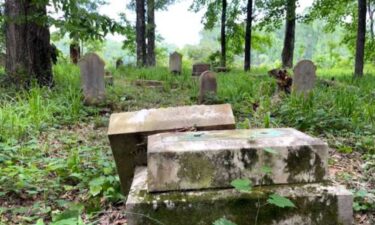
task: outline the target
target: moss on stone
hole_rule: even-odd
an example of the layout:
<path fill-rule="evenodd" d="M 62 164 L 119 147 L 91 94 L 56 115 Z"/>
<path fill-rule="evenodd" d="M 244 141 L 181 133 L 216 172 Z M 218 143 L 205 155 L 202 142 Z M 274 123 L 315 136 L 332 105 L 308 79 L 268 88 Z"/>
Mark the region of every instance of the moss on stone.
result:
<path fill-rule="evenodd" d="M 181 156 L 179 161 L 180 167 L 178 174 L 177 174 L 179 178 L 182 178 L 193 184 L 198 184 L 202 187 L 209 187 L 212 182 L 213 177 L 212 176 L 215 171 L 215 166 L 208 162 L 211 162 L 204 153 L 186 153 Z M 190 169 L 184 169 L 188 167 Z"/>
<path fill-rule="evenodd" d="M 206 191 L 199 195 L 193 195 L 182 192 L 178 192 L 155 195 L 148 203 L 138 204 L 131 212 L 148 216 L 148 217 L 129 215 L 136 222 L 131 224 L 153 225 L 158 224 L 146 217 L 155 219 L 167 225 L 207 225 L 211 224 L 216 220 L 224 216 L 239 225 L 243 225 L 254 224 L 255 219 L 257 212 L 258 198 L 262 206 L 259 211 L 258 225 L 265 225 L 278 224 L 282 222 L 288 222 L 288 219 L 296 217 L 303 219 L 299 224 L 311 221 L 311 225 L 340 225 L 337 212 L 338 208 L 338 202 L 336 197 L 326 194 L 313 200 L 307 197 L 290 198 L 297 207 L 295 208 L 280 208 L 274 205 L 266 204 L 268 196 L 276 189 L 267 187 L 260 187 L 254 189 L 253 193 L 240 193 L 233 191 L 218 192 L 212 191 Z"/>
<path fill-rule="evenodd" d="M 257 150 L 255 149 L 241 149 L 240 151 L 241 155 L 241 159 L 240 159 L 244 164 L 245 169 L 253 169 L 256 164 L 259 160 L 259 155 L 258 157 Z"/>
<path fill-rule="evenodd" d="M 304 174 L 308 174 L 314 176 L 314 181 L 323 181 L 326 172 L 321 160 L 320 155 L 313 151 L 313 149 L 309 146 L 303 146 L 298 149 L 289 148 L 289 153 L 286 160 L 285 159 L 286 165 L 286 169 L 289 174 L 288 181 L 290 183 L 296 183 L 300 182 L 297 175 Z M 311 161 L 315 158 L 313 162 Z"/>

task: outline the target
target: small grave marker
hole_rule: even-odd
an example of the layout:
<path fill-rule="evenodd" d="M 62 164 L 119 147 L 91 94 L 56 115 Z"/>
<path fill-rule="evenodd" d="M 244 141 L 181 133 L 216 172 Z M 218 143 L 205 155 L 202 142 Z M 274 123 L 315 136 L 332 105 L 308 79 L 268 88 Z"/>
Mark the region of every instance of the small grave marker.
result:
<path fill-rule="evenodd" d="M 204 72 L 210 70 L 210 64 L 200 63 L 198 63 L 193 65 L 193 70 L 192 75 L 195 76 L 199 76 Z"/>
<path fill-rule="evenodd" d="M 215 98 L 217 93 L 217 85 L 216 74 L 210 71 L 205 71 L 207 72 L 202 73 L 199 79 L 200 86 L 199 95 L 199 104 L 210 103 L 210 100 L 214 100 L 211 98 Z"/>
<path fill-rule="evenodd" d="M 105 63 L 96 53 L 87 53 L 79 62 L 79 66 L 80 66 L 82 86 L 85 99 L 84 100 L 86 104 L 97 104 L 101 102 L 105 99 L 105 92 L 104 69 Z"/>
<path fill-rule="evenodd" d="M 293 71 L 294 71 L 293 84 L 292 89 L 295 93 L 305 95 L 305 96 L 314 88 L 316 80 L 316 69 L 317 69 L 313 62 L 309 60 L 301 60 L 295 67 Z"/>
<path fill-rule="evenodd" d="M 169 60 L 169 68 L 170 72 L 171 72 L 175 74 L 181 74 L 182 68 L 182 55 L 177 52 L 174 52 L 170 55 Z"/>

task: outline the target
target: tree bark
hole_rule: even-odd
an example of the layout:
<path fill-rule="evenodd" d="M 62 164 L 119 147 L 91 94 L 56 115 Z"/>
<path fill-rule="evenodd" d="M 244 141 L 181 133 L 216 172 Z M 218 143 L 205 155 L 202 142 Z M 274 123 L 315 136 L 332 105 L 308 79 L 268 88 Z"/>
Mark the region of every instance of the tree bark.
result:
<path fill-rule="evenodd" d="M 155 52 L 155 1 L 153 0 L 147 0 L 147 65 L 153 67 L 156 65 Z"/>
<path fill-rule="evenodd" d="M 146 36 L 145 15 L 145 0 L 136 0 L 136 33 L 137 53 L 137 66 L 141 67 L 146 65 L 147 60 L 146 55 Z"/>
<path fill-rule="evenodd" d="M 285 68 L 292 68 L 293 66 L 294 49 L 295 41 L 295 36 L 296 14 L 296 0 L 287 0 L 286 13 L 286 24 L 284 41 L 284 45 L 282 53 L 282 66 Z"/>
<path fill-rule="evenodd" d="M 253 0 L 248 0 L 247 5 L 247 15 L 246 24 L 245 43 L 245 51 L 244 53 L 245 57 L 244 62 L 244 69 L 245 71 L 249 71 L 251 67 L 251 47 L 252 29 L 252 20 L 253 4 Z"/>
<path fill-rule="evenodd" d="M 366 0 L 358 0 L 358 18 L 357 39 L 356 49 L 355 66 L 355 70 L 354 75 L 357 77 L 363 77 L 364 59 L 365 46 L 366 34 Z"/>
<path fill-rule="evenodd" d="M 53 79 L 51 58 L 50 35 L 49 28 L 47 22 L 47 16 L 46 5 L 34 4 L 32 0 L 25 0 L 21 1 L 17 0 L 6 0 L 5 4 L 6 28 L 6 72 L 9 78 L 10 82 L 14 83 L 17 87 L 29 88 L 34 79 L 40 86 L 46 86 L 51 87 L 53 84 Z"/>
<path fill-rule="evenodd" d="M 221 25 L 221 67 L 226 67 L 226 22 L 227 4 L 227 0 L 222 0 L 222 8 Z"/>
<path fill-rule="evenodd" d="M 81 57 L 81 52 L 79 43 L 75 42 L 74 42 L 70 44 L 70 58 L 73 64 L 77 64 L 79 60 Z"/>

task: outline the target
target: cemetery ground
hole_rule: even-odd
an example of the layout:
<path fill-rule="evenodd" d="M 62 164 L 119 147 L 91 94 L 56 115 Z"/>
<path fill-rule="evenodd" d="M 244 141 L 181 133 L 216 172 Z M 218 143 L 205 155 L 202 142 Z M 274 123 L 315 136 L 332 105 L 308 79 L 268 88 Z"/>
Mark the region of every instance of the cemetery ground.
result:
<path fill-rule="evenodd" d="M 198 99 L 198 79 L 192 78 L 190 69 L 184 68 L 181 75 L 171 75 L 166 68 L 148 69 L 137 69 L 129 67 L 121 67 L 118 71 L 113 70 L 115 86 L 107 88 L 107 101 L 96 107 L 84 106 L 80 85 L 79 69 L 71 65 L 60 64 L 54 67 L 56 86 L 51 90 L 34 87 L 30 92 L 16 92 L 10 88 L 1 87 L 0 106 L 0 224 L 125 224 L 124 206 L 123 197 L 120 193 L 120 185 L 106 133 L 110 114 L 114 112 L 133 111 L 143 109 L 197 104 Z M 230 103 L 233 108 L 238 128 L 292 127 L 325 140 L 331 148 L 329 166 L 334 182 L 341 183 L 354 192 L 355 200 L 354 207 L 356 224 L 375 224 L 375 219 L 375 90 L 375 77 L 368 75 L 361 79 L 353 80 L 349 69 L 317 70 L 319 79 L 313 93 L 305 98 L 292 95 L 288 96 L 283 94 L 275 95 L 277 89 L 275 79 L 268 77 L 266 68 L 258 68 L 248 74 L 236 71 L 218 74 L 218 96 L 211 99 L 212 103 Z M 157 80 L 163 83 L 154 82 L 151 86 L 135 80 Z"/>

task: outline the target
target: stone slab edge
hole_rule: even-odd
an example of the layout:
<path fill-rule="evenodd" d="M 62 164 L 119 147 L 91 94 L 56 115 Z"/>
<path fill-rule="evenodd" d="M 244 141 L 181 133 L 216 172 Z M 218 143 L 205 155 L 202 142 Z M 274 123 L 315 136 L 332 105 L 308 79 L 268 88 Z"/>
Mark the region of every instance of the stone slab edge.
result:
<path fill-rule="evenodd" d="M 137 167 L 131 190 L 126 203 L 126 211 L 128 218 L 128 225 L 151 225 L 158 221 L 164 224 L 170 224 L 189 225 L 194 224 L 198 225 L 211 224 L 217 219 L 224 217 L 231 220 L 239 225 L 244 225 L 249 224 L 257 210 L 256 205 L 258 201 L 258 196 L 262 201 L 263 197 L 259 191 L 270 193 L 275 193 L 288 198 L 296 204 L 297 208 L 281 208 L 270 205 L 262 207 L 260 210 L 258 225 L 268 225 L 311 224 L 318 225 L 322 224 L 327 225 L 351 225 L 353 220 L 353 213 L 352 208 L 353 198 L 352 193 L 341 186 L 326 184 L 289 185 L 282 185 L 270 187 L 263 187 L 259 189 L 254 189 L 252 194 L 244 193 L 240 193 L 232 189 L 188 192 L 176 192 L 153 194 L 147 193 L 147 169 L 144 167 Z"/>

